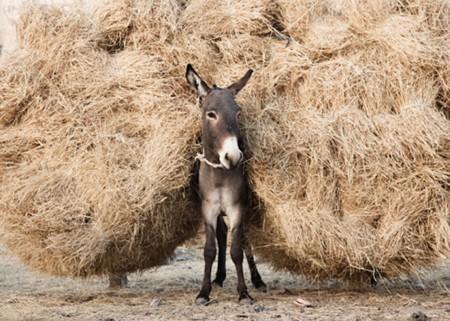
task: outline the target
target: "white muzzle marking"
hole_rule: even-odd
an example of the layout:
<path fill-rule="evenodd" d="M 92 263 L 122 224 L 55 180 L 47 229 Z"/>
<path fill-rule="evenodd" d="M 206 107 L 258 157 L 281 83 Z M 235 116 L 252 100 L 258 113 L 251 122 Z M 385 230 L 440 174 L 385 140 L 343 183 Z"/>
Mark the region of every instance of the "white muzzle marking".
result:
<path fill-rule="evenodd" d="M 223 142 L 222 148 L 218 151 L 220 163 L 227 169 L 234 167 L 243 159 L 243 152 L 239 149 L 237 137 L 231 136 L 226 138 Z"/>

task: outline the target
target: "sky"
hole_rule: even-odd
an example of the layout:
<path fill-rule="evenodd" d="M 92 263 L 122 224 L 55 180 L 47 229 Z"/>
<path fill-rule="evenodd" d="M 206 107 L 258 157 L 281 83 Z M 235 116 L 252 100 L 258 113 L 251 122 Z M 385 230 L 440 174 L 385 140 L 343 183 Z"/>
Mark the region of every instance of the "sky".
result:
<path fill-rule="evenodd" d="M 19 18 L 19 14 L 23 4 L 30 2 L 37 5 L 55 5 L 69 8 L 75 5 L 80 6 L 86 10 L 93 10 L 104 0 L 30 0 L 0 0 L 0 45 L 2 48 L 2 53 L 5 54 L 11 52 L 17 47 L 16 32 L 15 30 L 17 22 Z"/>

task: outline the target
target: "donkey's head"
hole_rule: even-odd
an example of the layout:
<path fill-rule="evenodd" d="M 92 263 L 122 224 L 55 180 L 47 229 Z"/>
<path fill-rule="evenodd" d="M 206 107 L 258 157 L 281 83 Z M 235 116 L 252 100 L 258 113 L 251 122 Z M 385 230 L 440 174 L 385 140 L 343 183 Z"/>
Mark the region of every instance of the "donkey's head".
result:
<path fill-rule="evenodd" d="M 187 65 L 186 76 L 188 82 L 197 92 L 200 98 L 200 105 L 202 112 L 202 140 L 205 156 L 209 162 L 219 162 L 225 169 L 233 169 L 243 160 L 243 154 L 239 146 L 241 139 L 239 126 L 240 106 L 235 102 L 235 97 L 240 90 L 245 86 L 253 71 L 249 69 L 246 73 L 240 80 L 225 88 L 220 88 L 215 85 L 211 88 L 203 81 L 190 64 Z"/>

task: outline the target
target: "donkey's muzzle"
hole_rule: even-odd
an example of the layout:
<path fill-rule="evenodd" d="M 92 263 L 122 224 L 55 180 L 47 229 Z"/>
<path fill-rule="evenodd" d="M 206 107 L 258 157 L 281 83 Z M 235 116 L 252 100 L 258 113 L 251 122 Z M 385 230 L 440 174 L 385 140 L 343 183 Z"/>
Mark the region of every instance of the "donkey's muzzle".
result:
<path fill-rule="evenodd" d="M 238 156 L 226 153 L 224 156 L 224 163 L 221 164 L 227 169 L 232 169 L 236 167 L 240 164 L 243 159 L 243 154 L 240 150 Z"/>
<path fill-rule="evenodd" d="M 240 164 L 243 159 L 243 154 L 238 145 L 236 137 L 229 137 L 224 140 L 222 148 L 219 152 L 219 156 L 220 162 L 224 168 L 228 169 L 232 169 L 236 167 Z"/>

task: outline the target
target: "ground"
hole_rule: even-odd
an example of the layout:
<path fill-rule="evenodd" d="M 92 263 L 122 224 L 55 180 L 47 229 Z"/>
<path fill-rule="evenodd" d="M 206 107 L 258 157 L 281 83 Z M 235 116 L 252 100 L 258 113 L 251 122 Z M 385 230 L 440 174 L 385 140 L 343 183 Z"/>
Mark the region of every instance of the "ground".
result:
<path fill-rule="evenodd" d="M 235 272 L 228 257 L 228 276 L 223 289 L 214 289 L 212 295 L 216 300 L 207 307 L 197 307 L 193 302 L 201 281 L 203 268 L 202 253 L 199 248 L 178 248 L 176 257 L 170 264 L 150 271 L 130 275 L 129 288 L 109 291 L 106 278 L 94 278 L 87 280 L 48 277 L 32 272 L 4 249 L 0 248 L 0 321 L 70 321 L 81 320 L 85 321 L 204 320 L 240 320 L 244 321 L 257 320 L 353 320 L 417 320 L 450 320 L 450 264 L 446 264 L 437 272 L 430 273 L 420 280 L 403 280 L 394 284 L 386 282 L 376 288 L 356 289 L 350 290 L 348 286 L 342 283 L 312 284 L 299 277 L 272 271 L 267 263 L 259 263 L 260 270 L 269 288 L 268 293 L 260 293 L 250 287 L 250 292 L 257 301 L 252 305 L 240 305 L 237 301 Z M 292 303 L 299 297 L 314 303 L 314 307 L 300 307 Z"/>

